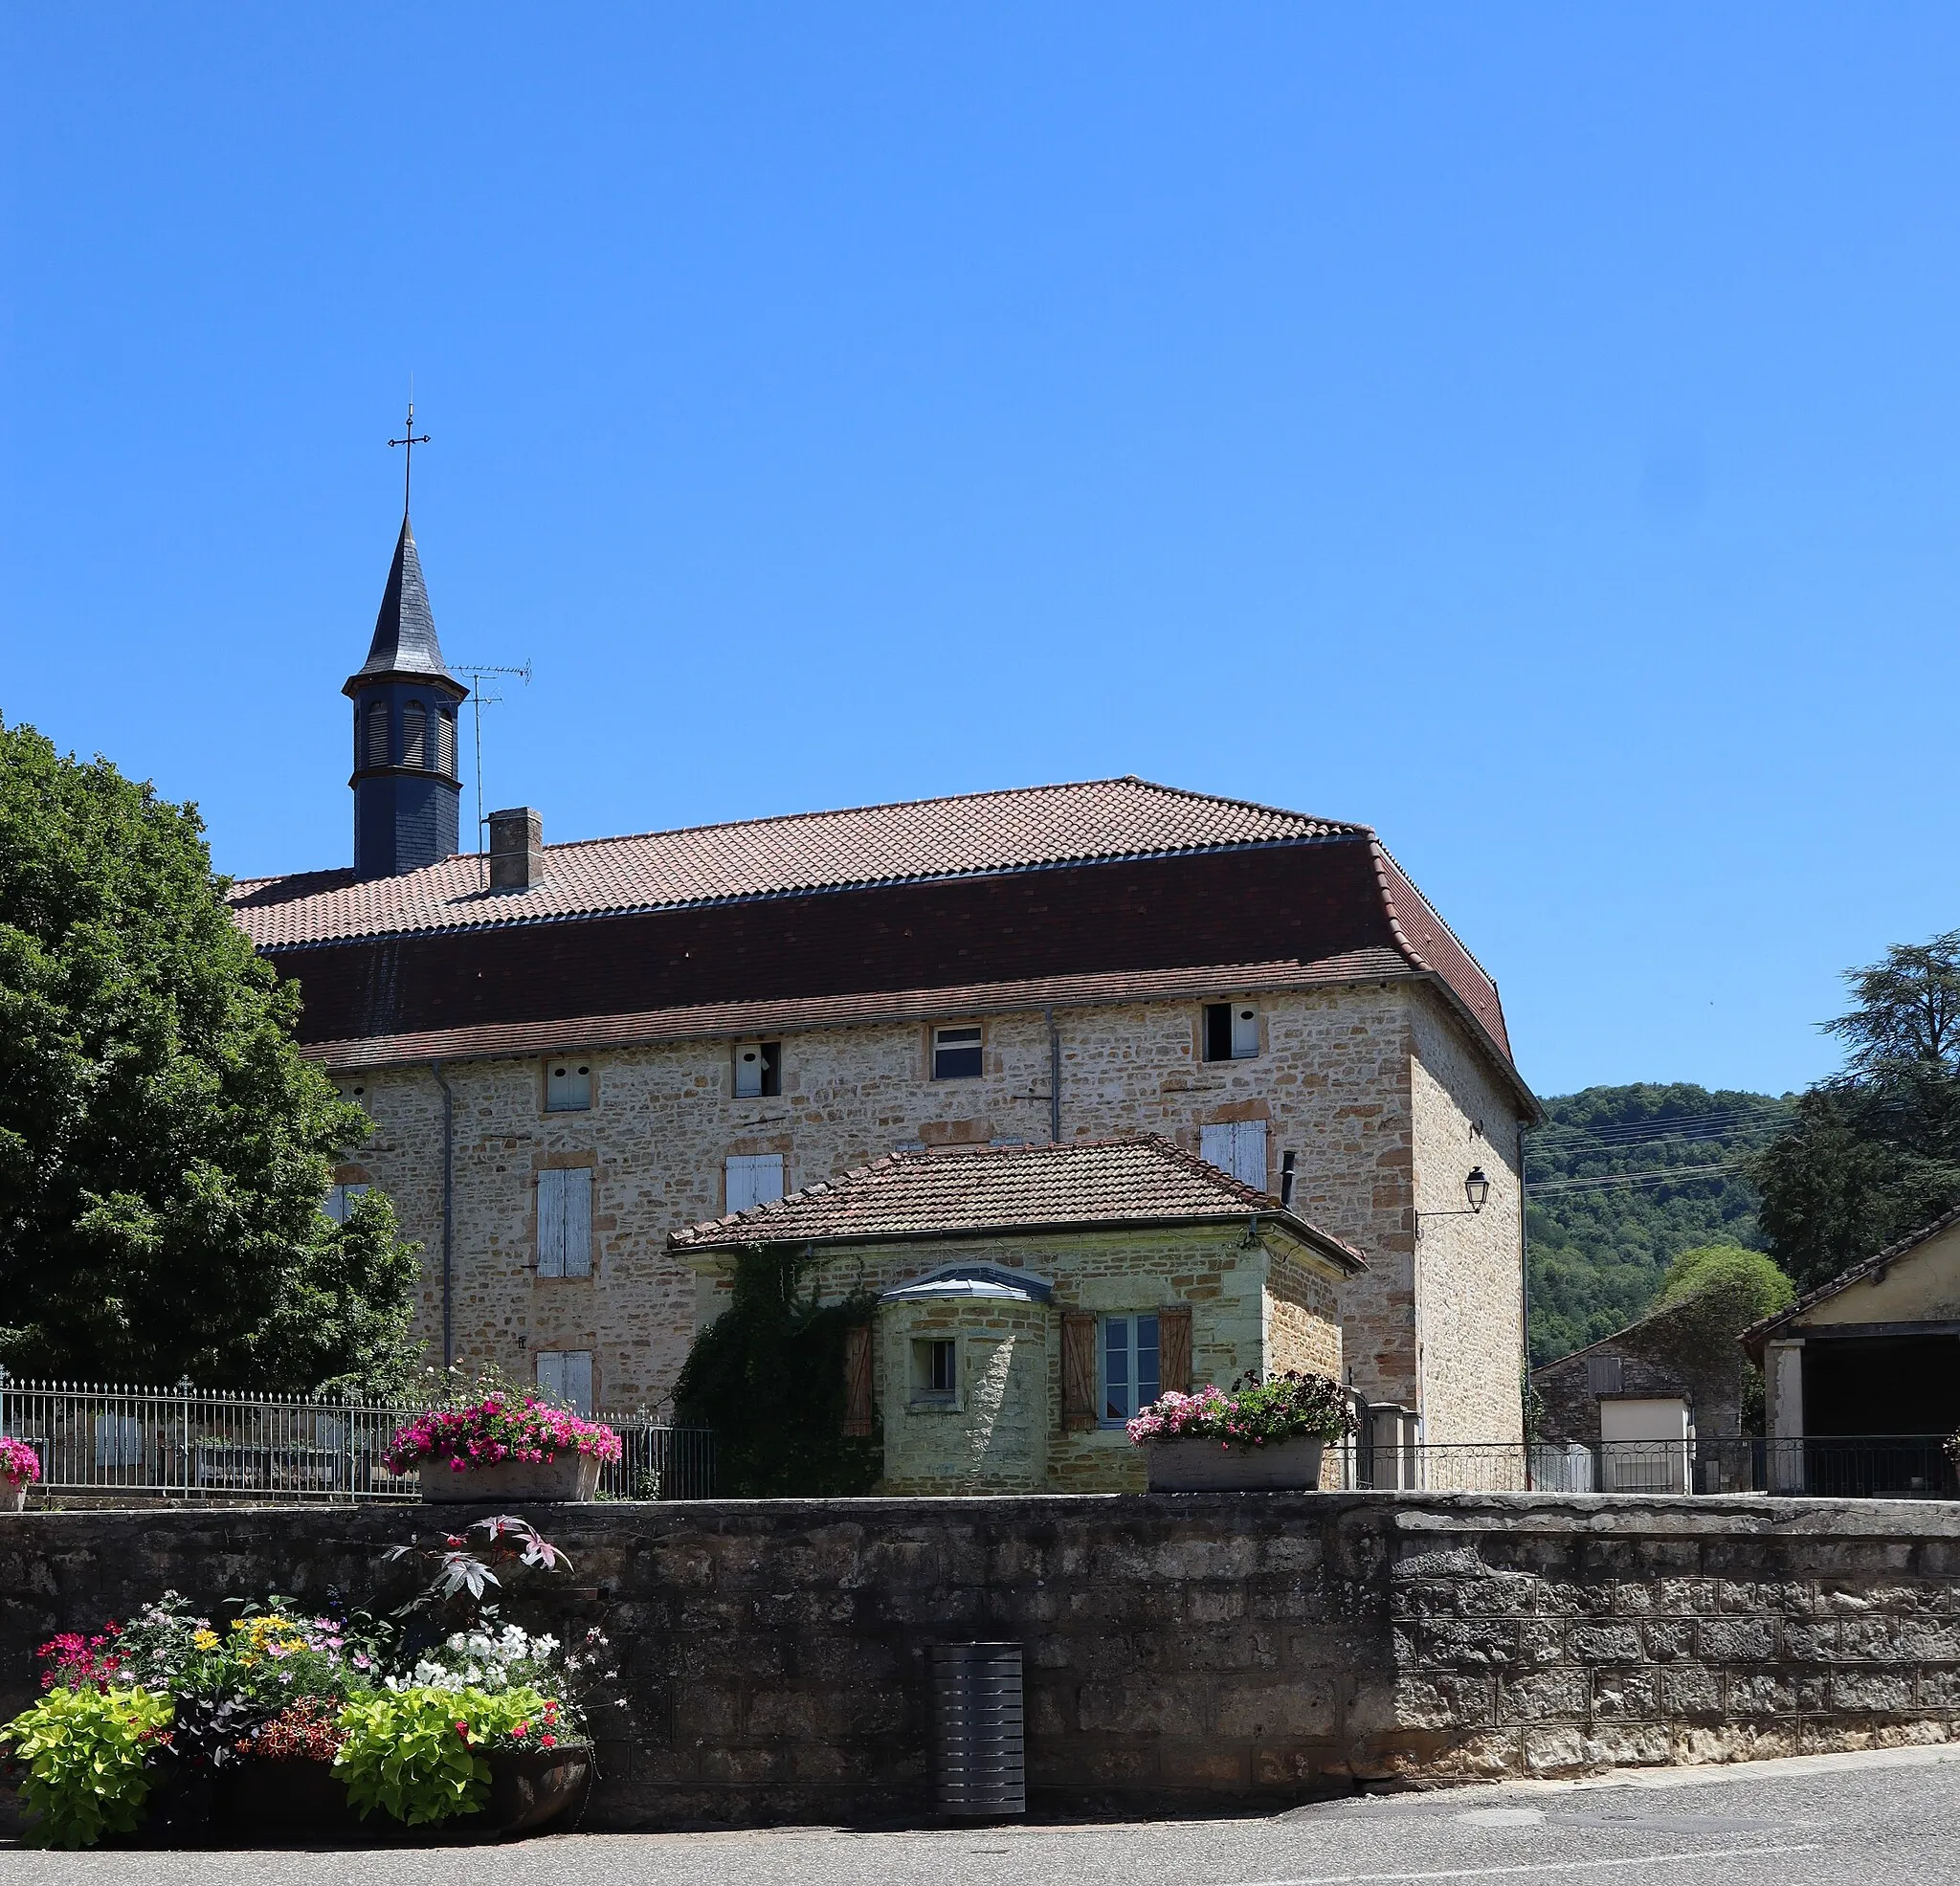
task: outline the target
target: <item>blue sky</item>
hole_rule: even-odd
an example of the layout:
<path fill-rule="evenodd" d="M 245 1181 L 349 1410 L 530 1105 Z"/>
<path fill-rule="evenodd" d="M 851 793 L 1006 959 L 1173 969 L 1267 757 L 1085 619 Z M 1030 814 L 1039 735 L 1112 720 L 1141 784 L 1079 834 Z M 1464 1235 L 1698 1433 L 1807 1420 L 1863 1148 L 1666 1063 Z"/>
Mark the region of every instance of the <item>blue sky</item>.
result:
<path fill-rule="evenodd" d="M 1841 968 L 1957 922 L 1951 744 L 1960 510 L 1959 11 L 1934 6 L 982 8 L 24 8 L 0 20 L 0 712 L 201 804 L 220 867 L 245 875 L 345 862 L 351 854 L 345 676 L 364 655 L 399 514 L 398 422 L 411 375 L 432 446 L 417 458 L 416 534 L 447 652 L 536 670 L 484 718 L 488 803 L 540 805 L 551 839 L 1123 771 L 1373 824 L 1501 982 L 1525 1072 L 1544 1093 L 1644 1076 L 1782 1089 L 1829 1070 Z"/>

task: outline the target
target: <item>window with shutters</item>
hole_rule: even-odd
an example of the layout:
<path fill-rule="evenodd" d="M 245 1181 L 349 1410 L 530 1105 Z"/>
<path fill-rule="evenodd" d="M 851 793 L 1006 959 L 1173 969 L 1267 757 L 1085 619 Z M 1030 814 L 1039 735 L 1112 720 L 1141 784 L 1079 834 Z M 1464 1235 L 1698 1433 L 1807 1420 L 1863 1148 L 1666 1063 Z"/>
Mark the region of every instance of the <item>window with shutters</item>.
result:
<path fill-rule="evenodd" d="M 729 1156 L 725 1170 L 726 1200 L 725 1210 L 733 1214 L 784 1197 L 783 1155 L 778 1154 Z"/>
<path fill-rule="evenodd" d="M 746 1042 L 737 1044 L 734 1053 L 734 1093 L 737 1098 L 775 1097 L 781 1094 L 781 1065 L 782 1046 L 781 1042 Z"/>
<path fill-rule="evenodd" d="M 1143 1408 L 1156 1401 L 1160 1393 L 1160 1328 L 1157 1315 L 1103 1317 L 1101 1327 L 1102 1385 L 1102 1420 L 1105 1425 L 1125 1423 Z"/>
<path fill-rule="evenodd" d="M 865 1438 L 875 1434 L 874 1355 L 874 1328 L 867 1322 L 850 1324 L 845 1333 L 845 1416 L 843 1430 L 846 1436 Z"/>
<path fill-rule="evenodd" d="M 956 1401 L 957 1388 L 956 1342 L 950 1339 L 914 1339 L 911 1344 L 912 1368 L 911 1400 L 914 1405 L 949 1406 Z"/>
<path fill-rule="evenodd" d="M 411 703 L 404 708 L 403 722 L 403 765 L 408 767 L 426 768 L 428 765 L 427 711 L 420 703 Z"/>
<path fill-rule="evenodd" d="M 1267 1186 L 1267 1123 L 1261 1120 L 1203 1126 L 1201 1136 L 1201 1156 L 1208 1162 L 1243 1183 L 1264 1192 Z"/>
<path fill-rule="evenodd" d="M 331 1186 L 323 1203 L 322 1211 L 336 1224 L 346 1224 L 353 1201 L 368 1192 L 370 1188 L 368 1184 L 347 1184 Z"/>
<path fill-rule="evenodd" d="M 387 701 L 375 701 L 366 709 L 366 765 L 369 767 L 386 766 L 390 762 L 390 711 Z"/>
<path fill-rule="evenodd" d="M 1608 1354 L 1589 1356 L 1586 1362 L 1587 1392 L 1594 1398 L 1622 1394 L 1624 1390 L 1624 1357 Z"/>
<path fill-rule="evenodd" d="M 589 1110 L 592 1101 L 592 1072 L 590 1062 L 569 1057 L 546 1062 L 546 1108 L 550 1112 Z"/>
<path fill-rule="evenodd" d="M 590 1276 L 591 1269 L 591 1217 L 592 1169 L 586 1167 L 546 1169 L 538 1174 L 537 1211 L 537 1275 L 542 1277 Z"/>
<path fill-rule="evenodd" d="M 457 727 L 455 713 L 447 708 L 438 708 L 435 713 L 435 769 L 447 777 L 454 778 L 457 772 Z"/>
<path fill-rule="evenodd" d="M 592 1354 L 588 1351 L 537 1351 L 535 1355 L 536 1385 L 544 1395 L 584 1416 L 590 1416 L 593 1410 L 593 1380 Z"/>
<path fill-rule="evenodd" d="M 1258 1011 L 1253 1005 L 1242 1003 L 1207 1004 L 1204 1010 L 1204 1060 L 1220 1061 L 1255 1058 L 1258 1054 Z"/>
<path fill-rule="evenodd" d="M 931 1076 L 934 1080 L 977 1077 L 982 1074 L 982 1030 L 978 1025 L 938 1028 L 933 1031 Z"/>

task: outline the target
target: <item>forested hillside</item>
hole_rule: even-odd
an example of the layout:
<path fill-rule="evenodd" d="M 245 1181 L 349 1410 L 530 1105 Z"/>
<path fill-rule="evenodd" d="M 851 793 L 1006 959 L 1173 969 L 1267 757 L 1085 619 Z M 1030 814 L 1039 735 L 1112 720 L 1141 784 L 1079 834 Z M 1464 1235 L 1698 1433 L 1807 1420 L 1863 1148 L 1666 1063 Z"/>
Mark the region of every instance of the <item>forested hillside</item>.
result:
<path fill-rule="evenodd" d="M 1741 1157 L 1758 1150 L 1793 1119 L 1793 1098 L 1676 1083 L 1592 1088 L 1544 1101 L 1547 1121 L 1527 1136 L 1532 1360 L 1536 1364 L 1555 1359 L 1627 1325 L 1652 1305 L 1668 1263 L 1683 1250 L 1719 1241 L 1762 1249 L 1755 1191 L 1734 1167 Z"/>

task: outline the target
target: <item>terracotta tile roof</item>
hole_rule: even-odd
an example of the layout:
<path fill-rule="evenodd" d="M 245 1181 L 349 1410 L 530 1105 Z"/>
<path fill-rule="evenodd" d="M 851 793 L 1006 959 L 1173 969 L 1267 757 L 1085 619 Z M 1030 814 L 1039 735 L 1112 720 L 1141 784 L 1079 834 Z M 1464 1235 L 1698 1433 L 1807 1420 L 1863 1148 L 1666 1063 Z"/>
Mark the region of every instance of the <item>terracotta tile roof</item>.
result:
<path fill-rule="evenodd" d="M 238 921 L 258 947 L 277 951 L 341 941 L 520 924 L 1104 860 L 1366 835 L 1368 829 L 1124 777 L 778 817 L 546 847 L 544 881 L 528 892 L 491 894 L 485 887 L 481 857 L 461 855 L 404 876 L 358 881 L 348 869 L 238 881 L 230 897 Z"/>
<path fill-rule="evenodd" d="M 1806 1312 L 1864 1278 L 1882 1271 L 1925 1243 L 1960 1223 L 1960 1206 L 1955 1206 L 1934 1220 L 1802 1295 L 1789 1308 L 1754 1323 L 1741 1333 L 1738 1340 L 1760 1366 L 1764 1342 L 1775 1331 L 1800 1319 Z"/>
<path fill-rule="evenodd" d="M 767 1205 L 676 1231 L 668 1238 L 671 1250 L 691 1251 L 776 1243 L 909 1240 L 1002 1232 L 1236 1219 L 1259 1211 L 1349 1273 L 1367 1268 L 1359 1253 L 1187 1150 L 1156 1135 L 1105 1141 L 899 1152 Z"/>

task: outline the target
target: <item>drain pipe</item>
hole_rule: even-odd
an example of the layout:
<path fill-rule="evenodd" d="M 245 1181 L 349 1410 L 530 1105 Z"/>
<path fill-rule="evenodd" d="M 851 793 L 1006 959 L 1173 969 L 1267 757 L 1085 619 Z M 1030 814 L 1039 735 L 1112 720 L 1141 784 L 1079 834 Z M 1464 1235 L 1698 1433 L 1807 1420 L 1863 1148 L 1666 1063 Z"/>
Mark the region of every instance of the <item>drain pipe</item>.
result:
<path fill-rule="evenodd" d="M 446 1371 L 454 1365 L 453 1292 L 454 1149 L 453 1141 L 453 1092 L 440 1061 L 432 1061 L 429 1068 L 443 1096 L 443 1177 L 441 1293 L 443 1365 Z"/>
<path fill-rule="evenodd" d="M 1050 1076 L 1050 1141 L 1058 1144 L 1060 1138 L 1061 1098 L 1061 1057 L 1058 1026 L 1052 1003 L 1044 1010 L 1049 1039 Z"/>

